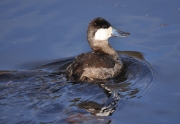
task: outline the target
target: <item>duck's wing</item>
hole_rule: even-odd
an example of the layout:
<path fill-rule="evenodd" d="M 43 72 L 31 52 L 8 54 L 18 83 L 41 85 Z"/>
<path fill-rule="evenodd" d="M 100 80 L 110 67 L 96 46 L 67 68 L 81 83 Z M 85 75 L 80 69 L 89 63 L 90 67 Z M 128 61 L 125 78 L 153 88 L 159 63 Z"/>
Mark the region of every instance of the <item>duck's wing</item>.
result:
<path fill-rule="evenodd" d="M 87 52 L 89 53 L 84 53 L 78 56 L 77 57 L 67 68 L 66 70 L 67 78 L 69 78 L 69 79 L 78 81 L 86 68 L 113 68 L 115 64 L 115 63 L 111 57 L 112 56 L 106 55 L 108 54 L 97 53 Z"/>

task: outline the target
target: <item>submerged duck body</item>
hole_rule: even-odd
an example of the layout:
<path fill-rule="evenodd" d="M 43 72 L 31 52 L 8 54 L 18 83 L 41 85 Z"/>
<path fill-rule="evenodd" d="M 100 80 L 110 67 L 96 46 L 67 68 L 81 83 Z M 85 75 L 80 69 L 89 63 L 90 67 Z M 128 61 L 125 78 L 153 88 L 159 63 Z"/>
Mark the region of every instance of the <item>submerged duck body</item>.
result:
<path fill-rule="evenodd" d="M 109 22 L 108 22 L 104 19 L 100 17 L 98 17 L 91 21 L 88 27 L 87 36 L 88 42 L 92 50 L 92 52 L 90 52 L 84 53 L 76 57 L 76 59 L 67 67 L 66 72 L 67 78 L 74 81 L 85 82 L 101 81 L 102 80 L 110 79 L 119 75 L 123 68 L 123 64 L 121 60 L 116 52 L 110 45 L 107 40 L 112 36 L 122 36 L 124 37 L 129 35 L 130 34 L 113 28 Z"/>

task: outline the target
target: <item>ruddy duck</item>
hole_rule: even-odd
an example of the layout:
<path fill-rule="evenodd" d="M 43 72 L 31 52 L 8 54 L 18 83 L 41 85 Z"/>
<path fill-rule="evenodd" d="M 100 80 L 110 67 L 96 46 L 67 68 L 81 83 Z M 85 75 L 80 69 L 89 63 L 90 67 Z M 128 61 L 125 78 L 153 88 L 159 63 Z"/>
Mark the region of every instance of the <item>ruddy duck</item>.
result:
<path fill-rule="evenodd" d="M 94 82 L 96 81 L 110 79 L 117 76 L 121 72 L 123 68 L 123 64 L 121 60 L 116 52 L 110 45 L 108 42 L 108 39 L 113 36 L 120 36 L 125 37 L 129 35 L 130 35 L 130 33 L 124 32 L 116 29 L 112 27 L 110 23 L 104 19 L 100 17 L 97 17 L 91 21 L 88 27 L 87 35 L 87 39 L 90 46 L 92 50 L 92 52 L 90 52 L 84 53 L 76 57 L 76 59 L 67 67 L 66 71 L 67 79 L 69 79 L 73 81 L 86 82 Z"/>

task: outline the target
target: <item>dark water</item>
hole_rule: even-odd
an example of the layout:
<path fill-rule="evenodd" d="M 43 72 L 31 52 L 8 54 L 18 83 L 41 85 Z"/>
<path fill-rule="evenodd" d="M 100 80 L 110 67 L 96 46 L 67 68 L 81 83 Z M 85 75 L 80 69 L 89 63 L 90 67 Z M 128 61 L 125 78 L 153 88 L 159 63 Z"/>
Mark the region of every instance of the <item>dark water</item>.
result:
<path fill-rule="evenodd" d="M 121 1 L 117 0 L 111 1 L 107 0 L 91 1 L 83 1 L 83 0 L 76 2 L 51 0 L 53 1 L 7 1 L 0 1 L 0 83 L 0 123 L 89 123 L 136 124 L 143 123 L 150 124 L 154 123 L 161 124 L 163 123 L 180 124 L 180 85 L 179 81 L 180 67 L 180 3 L 178 0 L 168 1 L 161 0 L 143 1 Z M 87 24 L 98 15 L 106 19 L 115 27 L 131 33 L 130 37 L 124 38 L 110 38 L 110 44 L 117 50 L 126 66 L 124 72 L 116 79 L 102 84 L 78 83 L 67 81 L 64 74 L 64 70 L 73 60 L 76 55 L 90 50 L 89 46 L 86 41 Z"/>

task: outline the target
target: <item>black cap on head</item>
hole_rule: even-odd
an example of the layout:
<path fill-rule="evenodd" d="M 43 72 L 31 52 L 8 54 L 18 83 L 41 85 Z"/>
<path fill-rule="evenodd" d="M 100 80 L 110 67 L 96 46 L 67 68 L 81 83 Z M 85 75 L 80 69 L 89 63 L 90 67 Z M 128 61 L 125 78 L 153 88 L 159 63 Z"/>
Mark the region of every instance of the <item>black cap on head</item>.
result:
<path fill-rule="evenodd" d="M 100 17 L 96 17 L 98 18 L 93 19 L 89 25 L 89 27 L 93 27 L 97 29 L 103 28 L 106 29 L 104 28 L 109 28 L 111 25 L 109 22 L 104 19 Z"/>

